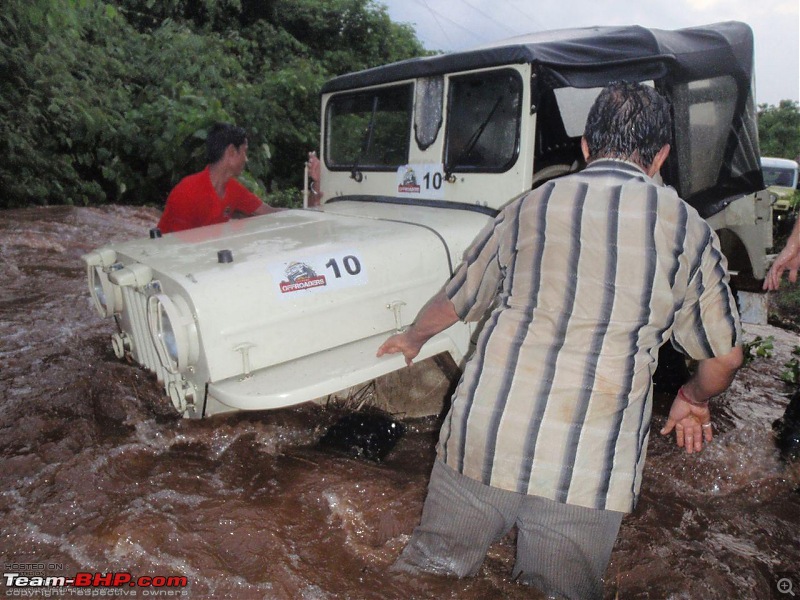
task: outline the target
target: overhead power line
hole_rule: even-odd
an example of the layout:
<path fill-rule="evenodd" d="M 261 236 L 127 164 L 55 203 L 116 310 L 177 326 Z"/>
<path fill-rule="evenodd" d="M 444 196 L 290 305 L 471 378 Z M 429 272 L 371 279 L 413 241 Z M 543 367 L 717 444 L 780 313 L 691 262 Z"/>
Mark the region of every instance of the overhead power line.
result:
<path fill-rule="evenodd" d="M 509 33 L 514 34 L 515 32 L 513 29 L 509 28 L 506 24 L 499 21 L 492 16 L 481 9 L 466 0 L 459 0 L 480 14 L 499 26 L 504 29 Z"/>
<path fill-rule="evenodd" d="M 440 28 L 448 39 L 448 41 L 453 43 L 441 27 L 441 25 L 436 17 L 437 16 L 450 23 L 465 32 L 469 34 L 479 41 L 489 41 L 485 34 L 481 34 L 455 21 L 441 12 L 429 6 L 426 1 L 420 0 L 414 0 L 414 2 L 422 6 L 433 15 Z"/>

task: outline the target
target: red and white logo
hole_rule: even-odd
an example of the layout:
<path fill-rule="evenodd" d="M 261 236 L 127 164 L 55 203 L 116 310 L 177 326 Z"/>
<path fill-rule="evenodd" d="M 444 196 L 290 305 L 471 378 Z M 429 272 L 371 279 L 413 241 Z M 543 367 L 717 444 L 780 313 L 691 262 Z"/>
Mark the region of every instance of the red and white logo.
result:
<path fill-rule="evenodd" d="M 285 293 L 314 288 L 328 285 L 324 275 L 317 275 L 315 271 L 307 264 L 300 262 L 292 262 L 286 269 L 285 273 L 287 278 L 287 281 L 281 281 L 279 285 L 282 293 Z"/>
<path fill-rule="evenodd" d="M 398 187 L 398 192 L 403 193 L 420 193 L 421 188 L 417 180 L 415 172 L 411 167 L 407 167 L 402 176 L 402 182 Z"/>

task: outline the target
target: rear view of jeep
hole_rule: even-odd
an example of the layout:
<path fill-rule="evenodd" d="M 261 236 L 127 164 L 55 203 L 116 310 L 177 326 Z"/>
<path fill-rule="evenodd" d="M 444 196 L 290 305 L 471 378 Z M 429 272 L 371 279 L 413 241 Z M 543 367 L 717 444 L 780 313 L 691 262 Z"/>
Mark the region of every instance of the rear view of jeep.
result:
<path fill-rule="evenodd" d="M 589 108 L 602 87 L 613 80 L 635 80 L 653 86 L 670 99 L 674 117 L 673 150 L 661 176 L 718 231 L 738 289 L 752 309 L 744 318 L 762 319 L 759 296 L 752 293 L 764 275 L 764 252 L 771 244 L 771 214 L 759 164 L 753 92 L 753 39 L 747 25 L 730 22 L 676 31 L 626 27 L 601 27 L 538 33 L 463 52 L 409 60 L 338 77 L 324 85 L 321 96 L 322 205 L 107 246 L 85 256 L 91 293 L 100 315 L 114 320 L 113 346 L 117 356 L 134 361 L 155 373 L 178 412 L 193 419 L 231 411 L 269 409 L 311 401 L 405 367 L 401 356 L 375 358 L 375 350 L 387 336 L 408 326 L 424 303 L 445 283 L 473 238 L 505 204 L 550 179 L 583 169 L 580 139 Z M 458 324 L 429 341 L 418 360 L 445 353 L 459 364 L 469 352 L 472 325 Z"/>

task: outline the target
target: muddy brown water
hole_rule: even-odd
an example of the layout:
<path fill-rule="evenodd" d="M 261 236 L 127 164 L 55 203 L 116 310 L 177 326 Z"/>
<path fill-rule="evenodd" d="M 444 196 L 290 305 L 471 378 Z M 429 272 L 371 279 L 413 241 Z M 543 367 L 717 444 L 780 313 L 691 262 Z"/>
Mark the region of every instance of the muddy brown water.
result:
<path fill-rule="evenodd" d="M 81 254 L 110 241 L 145 235 L 159 215 L 154 209 L 53 207 L 0 212 L 0 549 L 5 573 L 70 577 L 79 572 L 127 572 L 135 576 L 186 576 L 189 598 L 283 599 L 540 598 L 542 594 L 511 581 L 513 534 L 493 545 L 477 578 L 460 580 L 431 576 L 413 577 L 388 571 L 420 516 L 439 423 L 433 418 L 409 421 L 407 434 L 380 465 L 318 450 L 316 443 L 341 410 L 313 405 L 197 421 L 174 419 L 159 387 L 145 371 L 115 359 L 109 341 L 113 323 L 99 319 L 89 301 Z M 789 389 L 778 377 L 799 339 L 797 334 L 770 327 L 749 327 L 749 335 L 775 336 L 774 357 L 753 362 L 739 373 L 730 391 L 715 402 L 716 440 L 699 455 L 687 456 L 655 433 L 663 423 L 668 399 L 657 399 L 642 496 L 636 511 L 625 519 L 607 573 L 606 598 L 792 598 L 777 591 L 778 580 L 787 576 L 800 594 L 800 502 L 798 469 L 782 464 L 773 445 L 771 422 L 782 414 Z M 34 590 L 10 587 L 4 575 L 2 595 L 19 597 Z M 148 589 L 120 587 L 116 594 L 143 597 Z"/>

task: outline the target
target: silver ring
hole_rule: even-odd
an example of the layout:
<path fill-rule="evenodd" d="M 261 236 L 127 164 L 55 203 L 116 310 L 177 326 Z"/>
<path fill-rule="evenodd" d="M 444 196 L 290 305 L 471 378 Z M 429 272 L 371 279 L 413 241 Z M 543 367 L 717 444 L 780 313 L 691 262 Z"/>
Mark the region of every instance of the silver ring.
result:
<path fill-rule="evenodd" d="M 702 428 L 709 428 L 713 425 L 709 422 L 701 425 Z"/>

